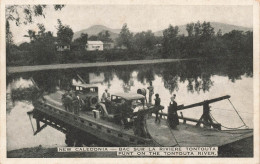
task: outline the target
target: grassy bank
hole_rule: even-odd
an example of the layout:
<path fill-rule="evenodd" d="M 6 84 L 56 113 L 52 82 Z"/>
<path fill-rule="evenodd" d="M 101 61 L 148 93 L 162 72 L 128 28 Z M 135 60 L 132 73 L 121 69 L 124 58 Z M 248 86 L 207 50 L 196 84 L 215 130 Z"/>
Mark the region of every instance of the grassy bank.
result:
<path fill-rule="evenodd" d="M 192 59 L 157 59 L 155 60 L 138 60 L 124 61 L 106 62 L 88 63 L 78 63 L 60 64 L 43 65 L 31 66 L 21 66 L 7 67 L 7 73 L 11 74 L 12 73 L 24 72 L 35 71 L 45 70 L 58 69 L 78 68 L 91 67 L 95 67 L 112 66 L 127 65 L 146 64 L 160 63 L 173 62 L 187 60 L 194 60 Z"/>

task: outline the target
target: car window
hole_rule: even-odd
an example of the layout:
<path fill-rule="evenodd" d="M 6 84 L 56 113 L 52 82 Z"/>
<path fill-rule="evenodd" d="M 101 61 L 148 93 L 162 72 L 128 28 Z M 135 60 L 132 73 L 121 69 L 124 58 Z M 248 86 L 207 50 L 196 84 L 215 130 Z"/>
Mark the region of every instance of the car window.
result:
<path fill-rule="evenodd" d="M 115 102 L 116 103 L 121 103 L 122 99 L 123 98 L 118 96 L 112 95 L 111 97 L 111 101 Z"/>
<path fill-rule="evenodd" d="M 131 104 L 132 106 L 133 107 L 141 105 L 143 105 L 142 99 L 138 99 L 136 100 L 132 100 Z"/>
<path fill-rule="evenodd" d="M 96 92 L 96 88 L 90 88 L 90 92 L 93 92 L 91 93 Z"/>
<path fill-rule="evenodd" d="M 76 90 L 79 91 L 80 90 L 81 92 L 82 88 L 83 87 L 76 86 Z"/>
<path fill-rule="evenodd" d="M 84 88 L 83 91 L 83 93 L 89 93 L 90 91 L 90 89 L 88 88 Z"/>

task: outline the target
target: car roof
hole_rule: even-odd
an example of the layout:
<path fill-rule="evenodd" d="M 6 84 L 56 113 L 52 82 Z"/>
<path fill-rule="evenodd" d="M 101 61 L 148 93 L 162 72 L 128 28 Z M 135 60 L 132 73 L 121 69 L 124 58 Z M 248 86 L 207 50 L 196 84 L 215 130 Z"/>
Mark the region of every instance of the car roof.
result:
<path fill-rule="evenodd" d="M 71 85 L 76 86 L 86 88 L 99 87 L 93 84 L 73 84 Z"/>
<path fill-rule="evenodd" d="M 141 99 L 145 98 L 143 95 L 135 93 L 116 93 L 111 95 L 114 96 L 112 95 L 116 96 L 121 97 L 127 100 L 130 100 Z"/>

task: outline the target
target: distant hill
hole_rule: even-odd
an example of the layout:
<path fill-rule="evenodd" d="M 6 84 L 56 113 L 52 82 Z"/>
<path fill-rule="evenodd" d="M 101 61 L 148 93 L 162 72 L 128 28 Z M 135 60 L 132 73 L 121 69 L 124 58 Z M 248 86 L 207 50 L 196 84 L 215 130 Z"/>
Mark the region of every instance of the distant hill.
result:
<path fill-rule="evenodd" d="M 113 40 L 118 37 L 119 33 L 120 33 L 121 29 L 112 29 L 102 25 L 94 25 L 86 29 L 84 29 L 80 31 L 74 33 L 73 40 L 75 40 L 75 39 L 80 37 L 81 33 L 87 33 L 89 37 L 93 35 L 96 35 L 101 32 L 108 31 L 109 31 L 111 39 L 113 39 Z"/>
<path fill-rule="evenodd" d="M 81 33 L 87 33 L 89 37 L 93 35 L 97 35 L 100 32 L 109 31 L 111 38 L 111 39 L 115 40 L 118 36 L 121 30 L 122 29 L 114 29 L 101 25 L 94 25 L 90 27 L 74 33 L 73 40 L 80 37 Z M 210 22 L 211 25 L 214 29 L 216 33 L 217 33 L 219 29 L 221 29 L 223 34 L 227 33 L 233 30 L 250 31 L 252 31 L 252 28 L 245 27 L 233 25 L 222 23 L 214 22 Z M 179 34 L 182 35 L 182 34 L 187 35 L 186 26 L 187 25 L 179 25 Z M 155 36 L 163 36 L 163 30 L 159 30 L 161 31 L 154 32 Z"/>
<path fill-rule="evenodd" d="M 252 31 L 253 29 L 251 28 L 239 26 L 233 25 L 222 23 L 214 22 L 210 22 L 211 26 L 215 29 L 214 30 L 216 34 L 221 28 L 222 34 L 223 34 L 231 32 L 233 30 L 248 31 Z M 180 35 L 185 34 L 183 35 L 188 35 L 187 31 L 186 30 L 186 25 L 182 25 L 178 26 L 179 28 L 179 33 Z M 154 31 L 155 36 L 163 36 L 163 30 L 155 32 Z"/>

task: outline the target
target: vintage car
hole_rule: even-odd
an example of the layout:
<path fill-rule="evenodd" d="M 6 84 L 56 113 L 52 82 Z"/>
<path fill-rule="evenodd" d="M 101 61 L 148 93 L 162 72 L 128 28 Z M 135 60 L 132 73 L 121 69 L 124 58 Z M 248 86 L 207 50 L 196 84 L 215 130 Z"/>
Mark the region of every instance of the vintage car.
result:
<path fill-rule="evenodd" d="M 101 117 L 106 119 L 115 121 L 116 122 L 122 121 L 122 116 L 124 120 L 125 119 L 128 119 L 129 122 L 134 115 L 134 114 L 140 110 L 144 110 L 145 108 L 145 96 L 135 93 L 120 93 L 116 94 L 112 94 L 111 96 L 111 100 L 105 102 L 101 102 L 97 105 L 97 109 L 101 112 Z"/>
<path fill-rule="evenodd" d="M 68 99 L 72 99 L 72 96 L 76 96 L 78 98 L 81 110 L 90 110 L 95 108 L 97 104 L 99 99 L 98 98 L 98 86 L 90 84 L 73 84 L 71 87 L 72 90 L 71 91 L 66 93 L 62 96 L 62 99 L 63 105 L 67 98 Z"/>

